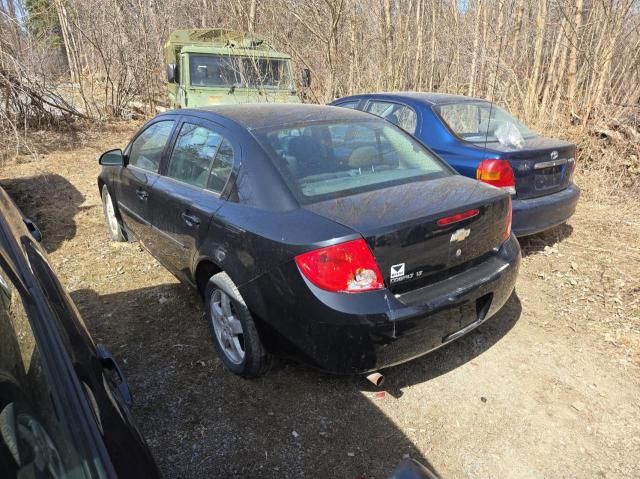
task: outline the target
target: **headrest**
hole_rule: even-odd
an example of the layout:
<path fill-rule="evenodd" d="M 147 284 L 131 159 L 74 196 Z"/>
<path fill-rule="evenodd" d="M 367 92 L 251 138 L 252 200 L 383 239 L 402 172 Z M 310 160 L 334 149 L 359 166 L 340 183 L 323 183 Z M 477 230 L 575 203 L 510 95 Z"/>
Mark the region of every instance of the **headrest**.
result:
<path fill-rule="evenodd" d="M 378 158 L 378 153 L 375 147 L 369 146 L 364 146 L 355 149 L 351 154 L 348 160 L 348 166 L 351 168 L 359 168 L 368 167 L 373 164 L 379 163 Z"/>

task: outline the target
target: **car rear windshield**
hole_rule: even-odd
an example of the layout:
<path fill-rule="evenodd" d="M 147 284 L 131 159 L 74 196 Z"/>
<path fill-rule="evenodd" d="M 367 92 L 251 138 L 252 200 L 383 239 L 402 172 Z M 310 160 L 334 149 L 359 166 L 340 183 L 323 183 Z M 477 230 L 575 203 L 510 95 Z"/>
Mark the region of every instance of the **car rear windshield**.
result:
<path fill-rule="evenodd" d="M 451 170 L 436 156 L 406 133 L 385 121 L 376 120 L 360 121 L 316 122 L 283 128 L 256 131 L 256 136 L 269 152 L 276 166 L 300 202 L 307 203 L 379 189 L 394 185 L 434 179 L 453 174 Z"/>
<path fill-rule="evenodd" d="M 233 86 L 241 87 L 291 88 L 290 63 L 288 59 L 278 59 L 242 56 L 191 55 L 190 60 L 190 78 L 192 86 L 219 87 L 229 87 Z"/>
<path fill-rule="evenodd" d="M 500 142 L 500 130 L 512 126 L 516 128 L 524 139 L 533 138 L 536 134 L 507 112 L 499 107 L 488 102 L 466 102 L 451 103 L 435 106 L 435 110 L 448 127 L 459 137 L 466 141 L 479 143 L 490 142 Z"/>

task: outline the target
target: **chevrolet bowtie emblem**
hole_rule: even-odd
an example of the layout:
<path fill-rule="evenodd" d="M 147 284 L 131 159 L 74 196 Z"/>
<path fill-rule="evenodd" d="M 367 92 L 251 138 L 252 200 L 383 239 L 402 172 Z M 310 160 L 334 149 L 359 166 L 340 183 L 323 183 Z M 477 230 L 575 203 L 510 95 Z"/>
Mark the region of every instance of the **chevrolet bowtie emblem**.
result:
<path fill-rule="evenodd" d="M 463 241 L 467 238 L 469 237 L 471 231 L 467 228 L 462 228 L 457 230 L 453 233 L 451 237 L 450 242 L 459 242 Z"/>

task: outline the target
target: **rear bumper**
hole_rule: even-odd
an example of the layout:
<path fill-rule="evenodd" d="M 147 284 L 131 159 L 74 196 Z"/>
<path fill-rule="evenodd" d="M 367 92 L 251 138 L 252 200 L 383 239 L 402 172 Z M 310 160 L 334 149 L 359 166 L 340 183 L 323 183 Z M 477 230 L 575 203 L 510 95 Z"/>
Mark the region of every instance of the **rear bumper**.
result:
<path fill-rule="evenodd" d="M 520 246 L 513 235 L 495 255 L 478 265 L 440 282 L 397 296 L 386 290 L 355 294 L 330 293 L 319 289 L 307 282 L 296 269 L 279 272 L 282 278 L 302 278 L 296 281 L 290 280 L 284 290 L 272 274 L 260 281 L 263 298 L 278 298 L 277 302 L 268 303 L 259 315 L 269 350 L 277 354 L 285 354 L 328 372 L 353 374 L 365 373 L 408 361 L 436 349 L 474 329 L 496 313 L 505 303 L 513 292 L 520 261 Z M 245 300 L 252 295 L 247 289 L 240 288 Z M 286 297 L 281 294 L 288 289 Z M 290 283 L 301 283 L 299 287 Z"/>
<path fill-rule="evenodd" d="M 572 183 L 565 189 L 556 193 L 536 198 L 521 200 L 513 199 L 513 224 L 512 228 L 515 235 L 519 237 L 530 235 L 546 230 L 563 223 L 572 216 L 575 211 L 580 194 L 580 189 L 576 185 Z"/>

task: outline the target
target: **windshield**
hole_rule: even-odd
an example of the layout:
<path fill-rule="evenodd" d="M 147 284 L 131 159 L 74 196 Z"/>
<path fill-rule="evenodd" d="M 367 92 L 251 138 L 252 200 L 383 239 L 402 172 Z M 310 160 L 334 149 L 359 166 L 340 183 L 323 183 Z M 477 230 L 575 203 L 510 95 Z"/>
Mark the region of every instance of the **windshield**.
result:
<path fill-rule="evenodd" d="M 277 59 L 245 56 L 190 55 L 190 77 L 192 86 L 203 86 L 218 87 L 223 86 L 285 88 L 291 88 L 290 61 L 286 59 Z"/>
<path fill-rule="evenodd" d="M 534 138 L 536 134 L 504 110 L 488 102 L 468 102 L 463 102 L 439 105 L 434 107 L 439 116 L 456 135 L 469 142 L 498 142 L 503 143 L 501 133 L 506 130 L 516 128 L 523 139 Z"/>
<path fill-rule="evenodd" d="M 373 120 L 369 121 L 356 121 L 322 122 L 256 132 L 256 136 L 271 154 L 276 166 L 299 201 L 305 203 L 379 189 L 394 185 L 439 178 L 452 174 L 450 169 L 443 164 L 440 159 L 403 131 L 385 121 Z"/>

